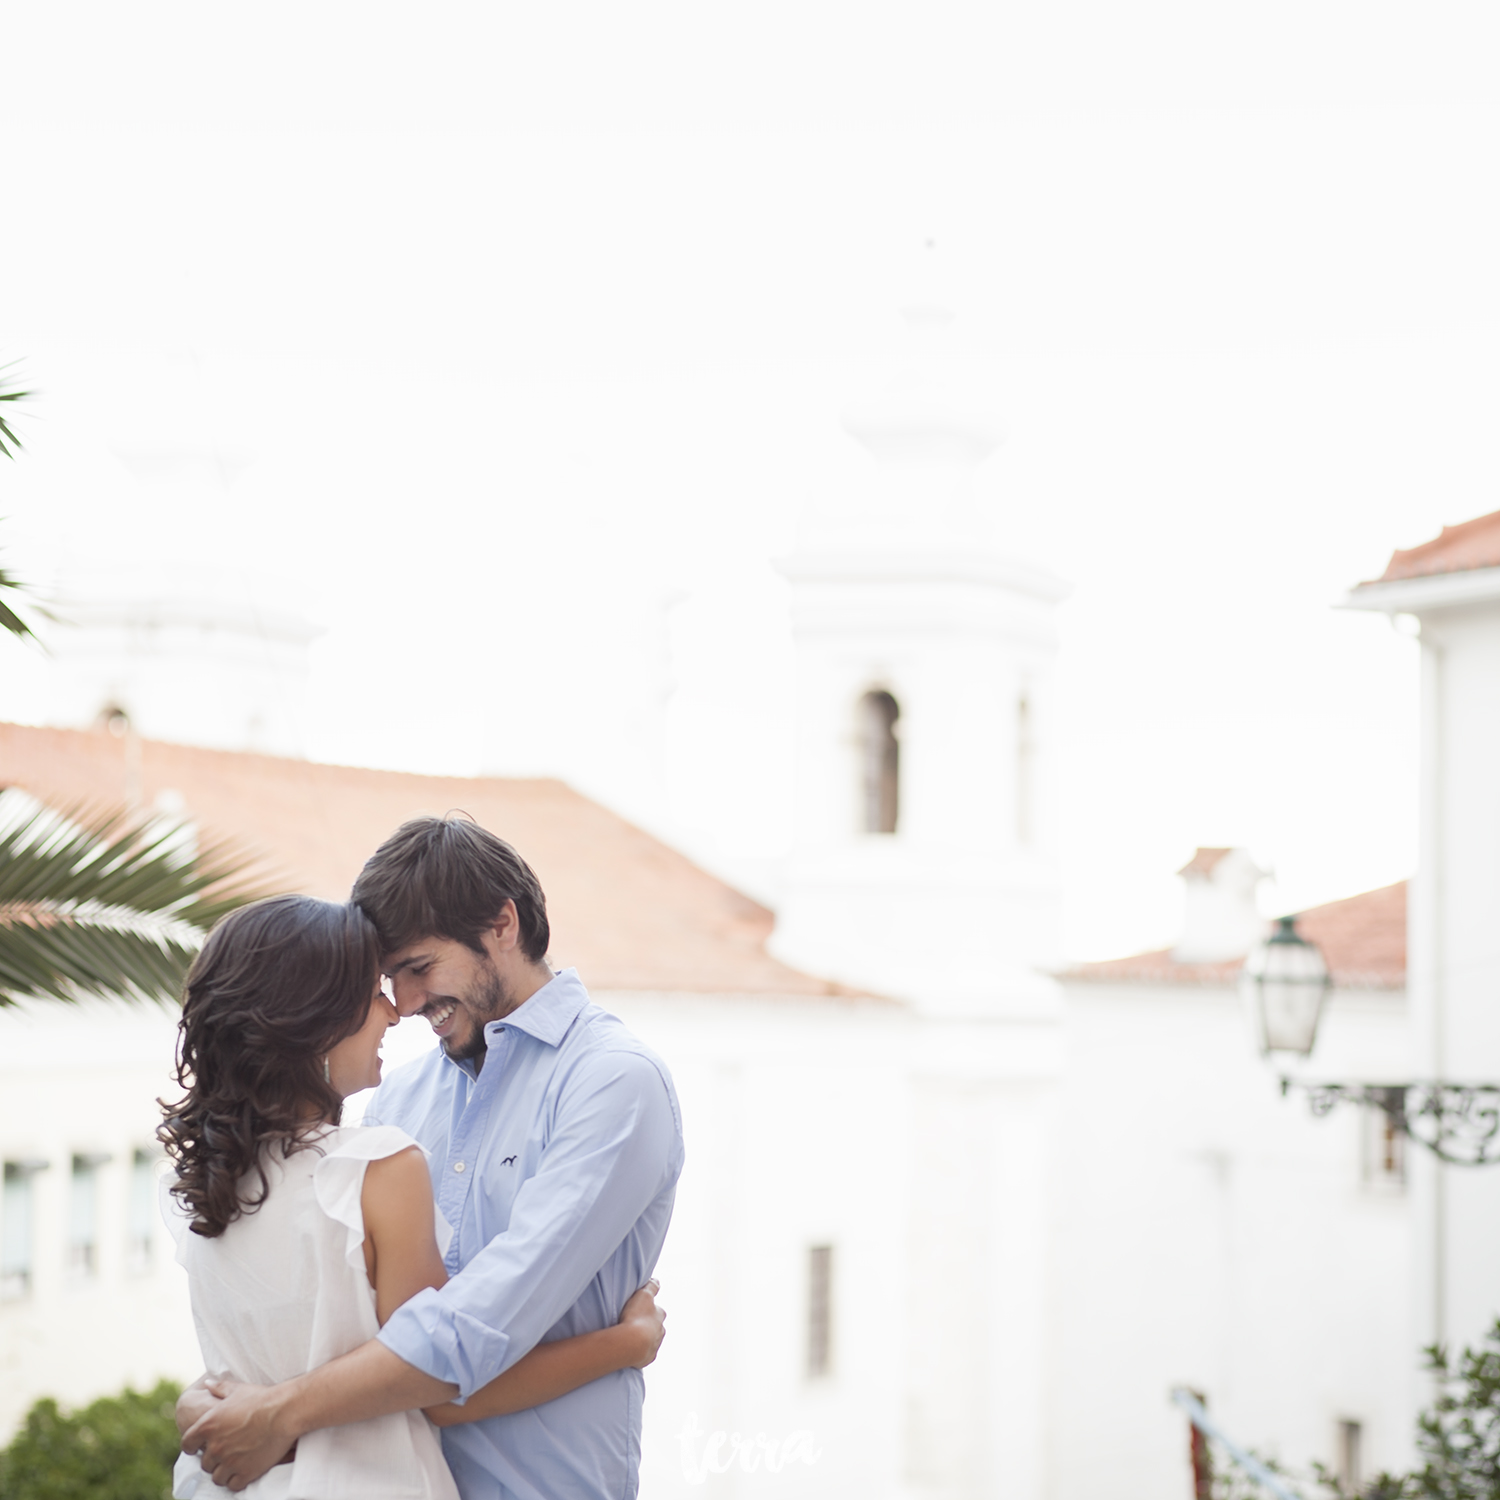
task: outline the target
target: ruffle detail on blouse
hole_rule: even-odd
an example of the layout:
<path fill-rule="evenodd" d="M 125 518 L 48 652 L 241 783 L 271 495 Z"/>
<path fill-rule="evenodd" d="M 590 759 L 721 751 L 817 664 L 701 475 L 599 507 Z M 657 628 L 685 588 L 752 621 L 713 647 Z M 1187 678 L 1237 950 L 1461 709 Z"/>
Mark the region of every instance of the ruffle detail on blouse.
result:
<path fill-rule="evenodd" d="M 160 1215 L 174 1243 L 174 1258 L 176 1263 L 185 1267 L 187 1263 L 186 1252 L 187 1240 L 190 1233 L 191 1216 L 179 1200 L 172 1196 L 171 1189 L 177 1180 L 176 1174 L 169 1170 L 162 1170 L 157 1177 L 157 1195 Z"/>
<path fill-rule="evenodd" d="M 363 1274 L 365 1270 L 363 1247 L 365 1232 L 361 1199 L 365 1170 L 371 1162 L 393 1156 L 419 1143 L 400 1128 L 382 1125 L 342 1129 L 341 1138 L 314 1167 L 314 1194 L 321 1210 L 345 1229 L 344 1255 L 347 1262 Z M 440 1253 L 445 1253 L 453 1231 L 434 1206 L 434 1225 Z"/>

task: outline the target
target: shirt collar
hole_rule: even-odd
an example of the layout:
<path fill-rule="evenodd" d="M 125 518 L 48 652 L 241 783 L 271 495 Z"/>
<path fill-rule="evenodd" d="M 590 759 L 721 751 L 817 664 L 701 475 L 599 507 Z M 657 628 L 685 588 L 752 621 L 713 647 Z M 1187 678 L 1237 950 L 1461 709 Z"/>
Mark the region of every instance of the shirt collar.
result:
<path fill-rule="evenodd" d="M 485 1025 L 486 1039 L 491 1039 L 504 1027 L 514 1027 L 550 1046 L 557 1047 L 590 997 L 574 969 L 568 968 L 558 973 L 514 1011 L 499 1020 Z"/>

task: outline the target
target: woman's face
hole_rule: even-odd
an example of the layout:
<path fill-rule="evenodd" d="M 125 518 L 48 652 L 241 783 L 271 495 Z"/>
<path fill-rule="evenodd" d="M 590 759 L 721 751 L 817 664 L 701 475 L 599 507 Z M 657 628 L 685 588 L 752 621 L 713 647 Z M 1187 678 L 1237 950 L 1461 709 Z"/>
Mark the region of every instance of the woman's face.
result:
<path fill-rule="evenodd" d="M 360 1029 L 334 1046 L 328 1053 L 329 1080 L 334 1090 L 342 1097 L 379 1084 L 381 1077 L 380 1045 L 388 1028 L 399 1020 L 398 1013 L 377 982 L 366 1019 Z"/>

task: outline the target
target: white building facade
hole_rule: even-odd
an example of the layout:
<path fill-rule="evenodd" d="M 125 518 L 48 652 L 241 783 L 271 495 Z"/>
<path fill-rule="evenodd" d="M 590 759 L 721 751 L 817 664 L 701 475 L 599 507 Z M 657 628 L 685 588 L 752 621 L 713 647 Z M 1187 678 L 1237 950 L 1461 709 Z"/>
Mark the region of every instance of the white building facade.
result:
<path fill-rule="evenodd" d="M 1282 1097 L 1279 1074 L 1372 1084 L 1406 1078 L 1411 1065 L 1404 957 L 1405 887 L 1373 892 L 1303 914 L 1298 926 L 1324 950 L 1336 981 L 1311 1059 L 1262 1058 L 1251 1008 L 1237 983 L 1244 957 L 1199 958 L 1234 916 L 1196 888 L 1213 873 L 1250 865 L 1242 850 L 1201 850 L 1184 870 L 1186 923 L 1173 949 L 1078 967 L 1065 976 L 1068 1045 L 1063 1084 L 1052 1244 L 1060 1293 L 1055 1307 L 1056 1402 L 1089 1428 L 1087 1444 L 1058 1435 L 1053 1470 L 1057 1496 L 1179 1494 L 1187 1455 L 1185 1419 L 1165 1399 L 1174 1386 L 1193 1390 L 1235 1439 L 1304 1473 L 1316 1458 L 1352 1482 L 1409 1466 L 1421 1388 L 1413 1286 L 1412 1149 L 1389 1133 L 1384 1114 L 1348 1108 L 1315 1120 L 1298 1094 Z"/>
<path fill-rule="evenodd" d="M 1500 512 L 1451 527 L 1426 545 L 1395 553 L 1383 578 L 1351 591 L 1349 607 L 1380 611 L 1416 624 L 1421 647 L 1421 845 L 1411 913 L 1413 1078 L 1500 1085 L 1500 858 L 1500 792 L 1494 770 L 1500 750 Z M 1500 1168 L 1446 1167 L 1420 1152 L 1412 1175 L 1418 1272 L 1417 1317 L 1422 1343 L 1475 1343 L 1500 1314 Z"/>
<path fill-rule="evenodd" d="M 53 660 L 46 721 L 60 726 L 87 727 L 104 722 L 115 734 L 288 756 L 303 754 L 309 647 L 319 631 L 296 615 L 246 596 L 243 586 L 215 592 L 183 588 L 164 576 L 157 584 L 123 592 L 115 577 L 98 589 L 81 588 L 58 601 L 56 621 L 44 629 Z"/>

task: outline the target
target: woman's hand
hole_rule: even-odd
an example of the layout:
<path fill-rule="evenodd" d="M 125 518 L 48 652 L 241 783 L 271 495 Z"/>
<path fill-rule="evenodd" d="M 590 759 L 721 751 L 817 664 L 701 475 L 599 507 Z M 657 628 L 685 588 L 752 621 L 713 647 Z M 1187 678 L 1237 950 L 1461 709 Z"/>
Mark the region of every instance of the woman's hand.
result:
<path fill-rule="evenodd" d="M 654 1361 L 664 1338 L 666 1311 L 657 1305 L 655 1298 L 660 1289 L 659 1283 L 653 1278 L 627 1300 L 620 1319 L 620 1326 L 629 1329 L 638 1346 L 639 1358 L 631 1358 L 631 1365 L 642 1369 Z"/>
<path fill-rule="evenodd" d="M 473 1394 L 462 1407 L 451 1402 L 426 1408 L 426 1414 L 436 1427 L 447 1427 L 514 1413 L 548 1403 L 586 1384 L 626 1368 L 642 1368 L 655 1360 L 664 1336 L 665 1311 L 656 1305 L 657 1281 L 651 1280 L 628 1300 L 617 1325 L 537 1346 L 508 1370 Z"/>
<path fill-rule="evenodd" d="M 184 1390 L 176 1403 L 175 1418 L 180 1437 L 184 1434 L 221 1399 L 207 1389 L 211 1377 L 205 1373 Z"/>

